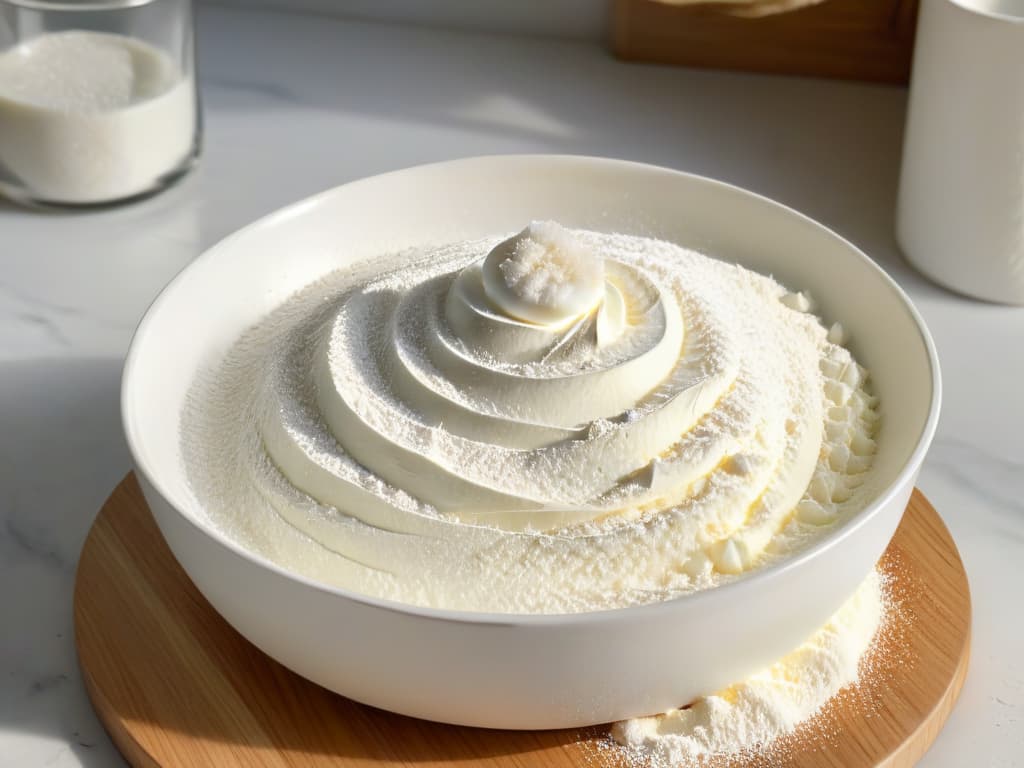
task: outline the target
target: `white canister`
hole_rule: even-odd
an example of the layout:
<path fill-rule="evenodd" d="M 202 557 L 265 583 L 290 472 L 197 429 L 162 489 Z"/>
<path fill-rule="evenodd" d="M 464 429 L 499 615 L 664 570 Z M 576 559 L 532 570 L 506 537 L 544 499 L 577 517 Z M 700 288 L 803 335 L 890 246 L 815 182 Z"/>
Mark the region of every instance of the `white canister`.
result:
<path fill-rule="evenodd" d="M 1024 0 L 922 0 L 919 15 L 897 214 L 897 238 L 908 260 L 928 277 L 953 290 L 992 301 L 1024 305 Z"/>

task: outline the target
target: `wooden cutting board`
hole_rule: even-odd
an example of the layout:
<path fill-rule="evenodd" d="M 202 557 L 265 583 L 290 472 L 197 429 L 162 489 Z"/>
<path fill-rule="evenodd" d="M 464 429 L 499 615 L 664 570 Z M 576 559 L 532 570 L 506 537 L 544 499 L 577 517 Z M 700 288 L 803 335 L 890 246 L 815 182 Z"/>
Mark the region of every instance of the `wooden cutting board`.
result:
<path fill-rule="evenodd" d="M 117 487 L 98 515 L 83 549 L 76 578 L 74 617 L 77 647 L 84 680 L 97 712 L 121 752 L 135 768 L 214 766 L 218 768 L 336 768 L 357 766 L 439 768 L 486 765 L 492 768 L 636 766 L 607 744 L 607 728 L 537 732 L 511 732 L 447 726 L 391 714 L 349 701 L 298 677 L 254 648 L 217 614 L 190 582 L 165 545 L 132 474 Z M 874 659 L 870 679 L 855 696 L 836 696 L 817 720 L 801 729 L 770 765 L 776 768 L 911 766 L 929 747 L 951 710 L 966 675 L 970 628 L 970 601 L 967 581 L 956 547 L 937 513 L 917 491 L 882 563 L 902 606 Z"/>

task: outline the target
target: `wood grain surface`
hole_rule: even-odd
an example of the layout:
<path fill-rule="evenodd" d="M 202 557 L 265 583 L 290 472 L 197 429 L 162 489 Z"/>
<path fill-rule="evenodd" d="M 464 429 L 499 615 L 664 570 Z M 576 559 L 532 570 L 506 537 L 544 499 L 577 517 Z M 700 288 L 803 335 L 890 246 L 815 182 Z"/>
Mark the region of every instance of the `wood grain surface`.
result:
<path fill-rule="evenodd" d="M 607 728 L 537 732 L 510 732 L 440 725 L 380 711 L 339 697 L 293 674 L 250 645 L 213 610 L 181 570 L 163 540 L 132 474 L 117 487 L 98 515 L 83 550 L 77 574 L 74 605 L 76 643 L 85 682 L 97 712 L 122 753 L 136 767 L 292 768 L 375 766 L 539 768 L 635 766 L 607 741 Z M 778 746 L 771 758 L 741 764 L 812 767 L 911 766 L 927 749 L 953 707 L 966 673 L 970 630 L 970 602 L 967 580 L 955 546 L 937 513 L 917 491 L 882 563 L 899 605 L 870 660 L 870 672 L 859 689 L 833 697 L 821 715 Z"/>
<path fill-rule="evenodd" d="M 719 3 L 677 6 L 654 0 L 614 0 L 611 29 L 611 49 L 620 58 L 680 65 L 905 83 L 909 80 L 918 0 L 826 0 L 820 4 L 759 18 L 738 17 L 724 11 Z"/>

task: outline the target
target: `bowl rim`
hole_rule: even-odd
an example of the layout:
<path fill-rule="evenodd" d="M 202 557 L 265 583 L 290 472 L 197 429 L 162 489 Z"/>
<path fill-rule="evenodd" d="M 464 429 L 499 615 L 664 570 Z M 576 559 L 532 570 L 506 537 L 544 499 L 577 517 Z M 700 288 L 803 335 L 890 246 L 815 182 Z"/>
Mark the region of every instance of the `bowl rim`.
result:
<path fill-rule="evenodd" d="M 919 470 L 936 432 L 941 407 L 942 387 L 937 349 L 921 314 L 895 280 L 856 245 L 821 223 L 784 204 L 742 187 L 693 173 L 642 162 L 584 155 L 523 153 L 473 156 L 452 160 L 426 163 L 348 181 L 277 209 L 232 232 L 202 252 L 171 279 L 149 305 L 132 335 L 122 372 L 120 407 L 123 430 L 135 469 L 177 514 L 198 531 L 235 555 L 309 589 L 358 603 L 366 607 L 441 622 L 495 626 L 540 627 L 595 624 L 653 618 L 662 613 L 676 611 L 681 603 L 690 605 L 770 580 L 830 551 L 871 519 L 899 493 Z M 399 602 L 325 584 L 292 571 L 253 552 L 212 526 L 206 525 L 178 507 L 143 457 L 128 405 L 140 351 L 152 323 L 190 273 L 215 257 L 254 230 L 276 224 L 322 202 L 341 188 L 419 170 L 440 169 L 494 161 L 499 162 L 526 162 L 578 163 L 639 171 L 666 173 L 754 199 L 758 204 L 770 206 L 783 215 L 792 216 L 830 236 L 871 270 L 897 298 L 914 323 L 926 351 L 931 375 L 931 398 L 928 415 L 911 454 L 893 481 L 878 493 L 873 500 L 836 531 L 794 555 L 725 584 L 653 603 L 571 613 L 531 614 L 505 613 L 438 608 Z"/>

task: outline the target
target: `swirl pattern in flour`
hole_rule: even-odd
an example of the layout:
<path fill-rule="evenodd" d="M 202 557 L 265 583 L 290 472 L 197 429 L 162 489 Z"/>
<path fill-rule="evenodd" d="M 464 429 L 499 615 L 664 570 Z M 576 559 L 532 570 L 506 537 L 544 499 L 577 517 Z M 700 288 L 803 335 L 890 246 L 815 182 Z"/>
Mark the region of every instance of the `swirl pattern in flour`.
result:
<path fill-rule="evenodd" d="M 534 224 L 514 237 L 437 248 L 371 268 L 336 273 L 292 298 L 240 340 L 226 361 L 197 382 L 184 423 L 183 446 L 195 494 L 213 521 L 271 559 L 330 583 L 399 601 L 472 610 L 555 612 L 599 609 L 658 600 L 720 583 L 788 553 L 857 507 L 857 491 L 874 450 L 875 402 L 864 389 L 865 374 L 812 315 L 791 308 L 791 295 L 771 279 L 663 242 L 562 229 L 551 222 Z"/>

